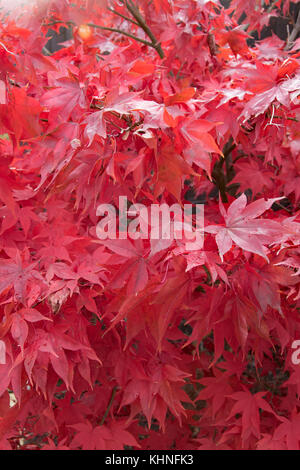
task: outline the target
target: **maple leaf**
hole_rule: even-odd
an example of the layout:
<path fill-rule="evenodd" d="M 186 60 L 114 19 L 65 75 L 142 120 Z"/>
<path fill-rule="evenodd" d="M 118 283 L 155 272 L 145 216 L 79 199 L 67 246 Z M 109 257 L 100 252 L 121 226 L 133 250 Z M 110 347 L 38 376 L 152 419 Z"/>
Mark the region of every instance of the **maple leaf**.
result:
<path fill-rule="evenodd" d="M 37 310 L 33 308 L 24 308 L 13 314 L 12 313 L 11 320 L 12 321 L 11 332 L 12 336 L 16 342 L 20 345 L 21 349 L 24 350 L 24 344 L 27 338 L 29 329 L 28 328 L 27 322 L 33 323 L 45 320 L 48 321 L 52 321 L 52 320 L 44 316 Z"/>
<path fill-rule="evenodd" d="M 240 187 L 240 190 L 244 192 L 250 188 L 254 195 L 261 193 L 266 189 L 269 190 L 273 188 L 274 184 L 273 180 L 274 178 L 274 173 L 267 167 L 265 167 L 257 161 L 251 158 L 249 161 L 241 162 L 237 162 L 235 165 L 235 169 L 236 173 L 235 177 L 231 180 L 231 184 L 239 183 Z"/>
<path fill-rule="evenodd" d="M 44 445 L 41 450 L 48 450 L 46 451 L 53 450 L 70 450 L 70 448 L 68 446 L 64 445 L 67 439 L 66 438 L 56 444 L 52 439 L 48 438 L 48 444 Z"/>
<path fill-rule="evenodd" d="M 205 400 L 212 399 L 212 417 L 214 418 L 220 409 L 224 404 L 226 400 L 226 396 L 230 395 L 233 391 L 232 388 L 228 382 L 228 378 L 221 373 L 216 370 L 216 377 L 208 377 L 202 378 L 200 382 L 206 388 L 203 390 L 201 390 L 197 398 L 197 399 L 201 400 Z"/>
<path fill-rule="evenodd" d="M 130 295 L 135 294 L 144 289 L 148 281 L 148 265 L 143 253 L 143 245 L 140 240 L 137 240 L 134 245 L 127 239 L 125 240 L 102 240 L 101 243 L 112 251 L 125 258 L 123 265 L 116 273 L 111 281 L 111 288 L 119 288 L 123 287 L 124 283 L 127 282 L 127 294 Z"/>
<path fill-rule="evenodd" d="M 166 333 L 170 321 L 171 321 L 175 311 L 179 306 L 183 300 L 188 288 L 188 277 L 185 273 L 178 271 L 178 275 L 172 278 L 169 278 L 161 289 L 157 296 L 151 301 L 151 305 L 155 310 L 158 318 L 156 323 L 152 327 L 153 334 L 157 340 L 158 348 L 160 350 L 162 346 L 162 342 L 163 338 Z"/>
<path fill-rule="evenodd" d="M 262 113 L 264 113 L 271 104 L 276 100 L 284 106 L 289 107 L 292 97 L 292 93 L 299 89 L 300 81 L 299 72 L 293 77 L 299 66 L 298 62 L 292 59 L 288 59 L 280 65 L 257 63 L 256 68 L 245 72 L 246 77 L 248 77 L 247 84 L 248 89 L 256 95 L 248 101 L 241 115 L 244 119 L 244 122 L 249 119 L 252 115 L 257 116 Z"/>
<path fill-rule="evenodd" d="M 80 423 L 71 425 L 71 427 L 77 431 L 75 436 L 70 445 L 70 447 L 74 449 L 79 447 L 83 450 L 106 450 L 106 441 L 110 441 L 113 439 L 112 434 L 108 428 L 105 425 L 93 427 L 89 421 L 85 423 Z"/>
<path fill-rule="evenodd" d="M 228 415 L 228 420 L 232 418 L 235 415 L 239 413 L 242 415 L 242 441 L 245 442 L 252 435 L 258 438 L 260 437 L 260 420 L 259 409 L 261 409 L 276 416 L 276 415 L 268 403 L 263 397 L 265 394 L 265 392 L 259 392 L 255 394 L 251 394 L 250 391 L 244 388 L 244 391 L 234 393 L 228 396 L 238 402 L 233 406 L 233 407 L 229 416 Z"/>
<path fill-rule="evenodd" d="M 73 78 L 63 77 L 55 81 L 55 88 L 45 92 L 41 99 L 41 103 L 46 109 L 50 111 L 50 116 L 53 121 L 61 120 L 63 121 L 67 120 L 77 106 L 78 107 L 85 108 L 85 98 L 83 90 L 79 83 Z"/>
<path fill-rule="evenodd" d="M 101 136 L 99 137 L 105 138 L 106 136 L 106 124 L 104 118 L 104 112 L 102 111 L 98 111 L 91 114 L 85 119 L 84 124 L 86 124 L 85 131 L 84 131 L 89 143 L 90 146 L 96 135 Z"/>
<path fill-rule="evenodd" d="M 12 176 L 7 167 L 1 164 L 0 169 L 0 199 L 7 207 L 11 213 L 13 223 L 15 223 L 16 213 L 17 215 L 18 207 L 13 196 L 12 186 L 15 186 L 13 181 Z M 3 224 L 2 229 L 3 231 Z"/>
<path fill-rule="evenodd" d="M 176 153 L 170 145 L 165 145 L 161 150 L 158 161 L 157 166 L 158 164 L 157 180 L 154 191 L 154 197 L 156 198 L 161 195 L 164 190 L 166 190 L 175 196 L 178 201 L 182 200 L 181 199 L 181 193 L 183 182 L 183 175 L 188 175 L 194 173 L 191 167 L 187 163 L 180 155 Z"/>
<path fill-rule="evenodd" d="M 219 259 L 218 255 L 211 251 L 199 251 L 201 252 L 190 253 L 186 255 L 187 262 L 187 266 L 186 270 L 187 272 L 194 268 L 198 266 L 207 266 L 212 278 L 212 282 L 214 283 L 218 276 L 225 282 L 228 284 L 228 279 L 226 274 L 224 270 L 218 265 Z"/>
<path fill-rule="evenodd" d="M 263 437 L 257 442 L 257 450 L 287 450 L 286 447 L 285 443 L 280 439 L 275 439 L 269 434 L 262 434 Z"/>
<path fill-rule="evenodd" d="M 141 408 L 147 419 L 149 429 L 150 429 L 152 416 L 158 419 L 162 428 L 164 428 L 165 417 L 169 406 L 171 412 L 180 420 L 181 416 L 185 412 L 181 401 L 188 401 L 187 395 L 183 392 L 182 387 L 184 380 L 188 375 L 177 368 L 167 364 L 158 365 L 157 360 L 153 359 L 148 366 L 149 372 L 138 367 L 139 373 L 134 380 L 130 380 L 125 389 L 122 401 L 122 406 L 132 403 L 132 410 L 135 410 L 134 404 L 139 400 Z"/>
<path fill-rule="evenodd" d="M 199 444 L 198 450 L 215 450 L 213 451 L 222 450 L 232 450 L 230 447 L 225 444 L 219 444 L 214 442 L 209 438 L 202 438 L 194 440 Z"/>
<path fill-rule="evenodd" d="M 279 257 L 271 260 L 266 264 L 262 259 L 255 256 L 253 259 L 253 264 L 247 268 L 246 272 L 237 271 L 236 279 L 241 286 L 243 285 L 249 296 L 254 296 L 260 307 L 261 311 L 265 313 L 267 310 L 268 306 L 279 311 L 282 315 L 280 292 L 280 285 L 288 287 L 297 284 L 297 280 L 290 269 L 281 265 L 288 264 L 286 261 L 280 261 L 285 256 L 283 251 Z"/>
<path fill-rule="evenodd" d="M 296 10 L 290 0 L 234 1 L 221 9 L 218 0 L 132 1 L 108 3 L 104 0 L 51 1 L 51 8 L 39 8 L 36 15 L 28 3 L 21 13 L 11 2 L 0 9 L 0 420 L 0 448 L 28 450 L 118 449 L 133 448 L 174 450 L 299 449 L 298 412 L 300 374 L 294 349 L 300 335 L 299 309 L 300 303 L 299 125 L 300 40 L 293 41 L 298 22 L 296 18 L 286 42 L 273 36 L 256 41 L 245 30 L 259 33 L 273 15 L 288 23 Z M 205 244 L 190 252 L 184 237 L 99 240 L 96 208 L 101 204 L 118 205 L 120 196 L 146 209 L 148 220 L 153 205 L 205 204 Z M 72 25 L 73 35 L 53 52 L 56 34 Z M 222 203 L 217 194 L 225 189 L 230 203 Z M 220 166 L 220 178 L 212 178 L 214 165 Z M 168 224 L 162 223 L 161 234 L 167 234 Z M 126 228 L 138 229 L 136 220 Z M 252 197 L 249 204 L 243 190 Z"/>
<path fill-rule="evenodd" d="M 39 262 L 29 263 L 21 258 L 19 251 L 17 251 L 16 254 L 15 259 L 1 259 L 0 274 L 1 279 L 0 284 L 0 293 L 2 293 L 8 289 L 14 287 L 14 295 L 17 301 L 22 302 L 25 306 L 26 302 L 31 304 L 32 302 L 42 290 L 43 283 L 45 282 L 38 270 L 34 269 Z M 38 290 L 34 295 L 34 299 L 27 298 L 29 283 L 30 281 L 37 286 Z"/>
<path fill-rule="evenodd" d="M 213 152 L 222 155 L 222 153 L 211 134 L 208 132 L 215 128 L 216 123 L 211 122 L 201 119 L 196 120 L 185 120 L 180 129 L 183 136 L 191 143 L 197 144 L 199 150 L 209 152 Z"/>
<path fill-rule="evenodd" d="M 41 128 L 39 119 L 42 109 L 38 100 L 27 95 L 26 90 L 22 88 L 13 87 L 10 93 L 11 97 L 11 102 L 6 104 L 0 104 L 0 127 L 3 127 L 10 135 L 11 133 L 18 144 L 20 139 L 27 139 L 41 134 Z"/>
<path fill-rule="evenodd" d="M 296 200 L 297 202 L 300 198 L 300 176 L 298 158 L 292 159 L 286 161 L 282 173 L 282 180 L 284 181 L 283 186 L 284 190 L 284 194 L 287 196 L 294 192 Z"/>
<path fill-rule="evenodd" d="M 2 440 L 5 436 L 9 436 L 10 431 L 19 415 L 21 414 L 26 405 L 26 404 L 31 397 L 31 392 L 27 391 L 23 396 L 23 400 L 21 406 L 7 406 L 4 413 L 1 409 L 0 424 L 0 442 L 4 442 Z M 9 397 L 6 395 L 5 399 L 9 401 Z"/>
<path fill-rule="evenodd" d="M 279 242 L 283 235 L 281 226 L 277 221 L 257 219 L 262 213 L 271 208 L 274 203 L 282 198 L 270 199 L 266 201 L 262 199 L 257 200 L 251 203 L 247 207 L 247 196 L 243 194 L 234 201 L 226 212 L 221 199 L 219 203 L 220 211 L 225 221 L 225 226 L 206 226 L 205 231 L 216 235 L 216 242 L 218 246 L 220 256 L 222 261 L 224 256 L 231 248 L 233 242 L 243 250 L 258 254 L 268 260 L 266 253 L 266 249 L 264 245 L 274 242 Z"/>
<path fill-rule="evenodd" d="M 90 422 L 74 424 L 70 426 L 77 431 L 77 432 L 69 447 L 74 449 L 79 447 L 83 450 L 107 450 L 124 449 L 124 445 L 127 445 L 136 447 L 140 447 L 134 438 L 125 428 L 125 423 L 120 421 L 118 422 L 112 422 L 110 427 L 104 425 L 93 427 Z"/>
<path fill-rule="evenodd" d="M 84 133 L 89 140 L 89 145 L 91 145 L 96 134 L 103 138 L 106 138 L 106 124 L 104 118 L 106 114 L 110 112 L 117 113 L 121 116 L 124 115 L 130 115 L 135 116 L 139 121 L 140 113 L 147 116 L 144 117 L 144 123 L 148 124 L 147 115 L 151 115 L 149 127 L 158 127 L 159 123 L 163 125 L 162 116 L 162 105 L 152 100 L 145 100 L 140 97 L 140 93 L 135 93 L 131 92 L 120 94 L 117 88 L 108 93 L 105 98 L 102 105 L 102 109 L 91 114 L 85 119 L 83 123 L 86 124 Z M 151 117 L 155 115 L 155 119 Z"/>
<path fill-rule="evenodd" d="M 65 383 L 67 387 L 73 389 L 73 374 L 74 364 L 70 362 L 65 351 L 73 351 L 71 352 L 84 351 L 86 358 L 101 362 L 85 338 L 81 341 L 66 333 L 69 329 L 69 325 L 61 323 L 48 328 L 48 331 L 41 328 L 36 328 L 33 335 L 24 350 L 16 357 L 13 368 L 15 368 L 24 361 L 24 366 L 30 381 L 32 381 L 32 376 L 35 372 L 35 368 L 41 361 L 43 365 L 43 369 L 48 371 L 49 360 L 55 372 Z"/>
<path fill-rule="evenodd" d="M 249 49 L 247 45 L 246 39 L 250 36 L 243 30 L 241 26 L 237 26 L 237 27 L 230 30 L 231 31 L 226 31 L 219 33 L 220 37 L 218 43 L 222 46 L 228 43 L 232 51 L 235 55 L 239 54 L 243 56 L 247 57 L 249 53 Z"/>
<path fill-rule="evenodd" d="M 287 450 L 299 450 L 300 434 L 300 414 L 294 409 L 291 414 L 291 419 L 286 418 L 283 416 L 278 417 L 282 423 L 276 428 L 274 432 L 273 439 L 280 441 L 281 444 L 284 438 L 285 442 L 286 440 Z"/>

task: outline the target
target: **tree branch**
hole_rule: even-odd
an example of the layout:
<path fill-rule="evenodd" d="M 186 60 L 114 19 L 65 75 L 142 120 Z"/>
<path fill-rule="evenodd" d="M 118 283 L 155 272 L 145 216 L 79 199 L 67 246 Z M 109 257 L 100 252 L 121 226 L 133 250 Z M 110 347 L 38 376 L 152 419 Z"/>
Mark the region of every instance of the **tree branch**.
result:
<path fill-rule="evenodd" d="M 126 36 L 151 47 L 153 47 L 153 44 L 148 41 L 146 41 L 131 34 L 119 29 L 115 28 L 106 27 L 92 23 L 86 23 L 86 25 L 95 28 L 109 31 L 118 33 Z M 46 24 L 41 25 L 44 26 L 51 26 L 57 24 L 66 24 L 75 26 L 75 23 L 71 21 L 67 21 L 67 22 L 57 20 Z"/>
<path fill-rule="evenodd" d="M 72 21 L 65 21 L 59 20 L 55 20 L 49 23 L 43 23 L 42 26 L 44 27 L 48 27 L 58 24 L 65 24 L 75 26 L 76 24 Z"/>
<path fill-rule="evenodd" d="M 113 13 L 130 22 L 136 25 L 136 26 L 140 26 L 137 22 L 126 16 L 120 13 L 112 8 L 108 7 L 107 9 Z"/>
<path fill-rule="evenodd" d="M 87 26 L 100 29 L 118 33 L 126 36 L 131 38 L 148 46 L 153 47 L 152 43 L 150 43 L 150 42 L 137 37 L 131 34 L 119 29 L 101 26 L 93 23 L 87 23 Z"/>
<path fill-rule="evenodd" d="M 159 43 L 149 27 L 146 23 L 137 6 L 135 6 L 132 0 L 121 0 L 124 5 L 126 6 L 127 10 L 131 13 L 135 20 L 132 19 L 124 15 L 109 7 L 108 6 L 108 10 L 117 15 L 139 27 L 143 30 L 148 37 L 149 37 L 150 41 L 145 40 L 125 31 L 115 28 L 107 27 L 92 23 L 87 23 L 87 26 L 100 29 L 118 33 L 121 34 L 150 47 L 154 48 L 162 60 L 164 57 L 164 53 L 161 47 L 161 44 Z M 62 21 L 53 21 L 41 26 L 51 26 L 60 23 L 71 25 L 75 26 L 75 23 L 71 21 L 64 22 Z"/>
<path fill-rule="evenodd" d="M 103 425 L 108 415 L 114 400 L 116 392 L 117 392 L 117 387 L 115 386 L 112 391 L 111 395 L 110 400 L 103 416 L 99 424 L 100 426 Z"/>
<path fill-rule="evenodd" d="M 139 25 L 144 31 L 149 38 L 150 38 L 152 47 L 156 50 L 162 60 L 164 57 L 164 53 L 161 47 L 161 46 L 160 42 L 159 44 L 156 38 L 146 23 L 137 6 L 136 7 L 132 1 L 133 0 L 125 0 L 125 3 L 128 10 L 132 15 L 135 19 Z"/>
<path fill-rule="evenodd" d="M 285 50 L 289 50 L 292 46 L 297 37 L 300 32 L 300 10 L 299 10 L 296 22 L 290 35 L 289 36 Z"/>

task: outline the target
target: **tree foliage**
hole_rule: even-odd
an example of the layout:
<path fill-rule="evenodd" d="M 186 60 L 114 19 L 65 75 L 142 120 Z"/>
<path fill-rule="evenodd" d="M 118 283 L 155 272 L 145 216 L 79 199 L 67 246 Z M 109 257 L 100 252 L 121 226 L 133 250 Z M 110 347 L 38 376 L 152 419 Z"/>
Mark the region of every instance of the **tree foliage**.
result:
<path fill-rule="evenodd" d="M 233 1 L 225 8 L 216 0 L 153 0 L 129 1 L 60 0 L 9 13 L 2 7 L 0 29 L 0 449 L 300 449 L 300 366 L 292 361 L 293 341 L 300 338 L 300 284 L 300 132 L 300 44 L 297 18 L 287 43 L 274 36 L 252 43 L 252 32 L 259 35 L 272 16 L 289 15 L 290 1 Z M 130 203 L 152 204 L 205 203 L 205 236 L 203 249 L 188 251 L 182 240 L 156 244 L 149 240 L 98 240 L 96 207 L 103 202 L 118 207 L 119 196 L 126 196 Z M 48 32 L 71 27 L 74 36 L 52 55 L 47 50 Z"/>

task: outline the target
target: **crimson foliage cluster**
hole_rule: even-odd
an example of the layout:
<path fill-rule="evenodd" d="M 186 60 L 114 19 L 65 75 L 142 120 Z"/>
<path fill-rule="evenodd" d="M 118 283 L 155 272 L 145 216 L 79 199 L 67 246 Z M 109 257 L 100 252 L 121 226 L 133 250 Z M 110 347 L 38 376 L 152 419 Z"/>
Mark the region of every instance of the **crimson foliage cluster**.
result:
<path fill-rule="evenodd" d="M 1 8 L 0 37 L 0 449 L 300 449 L 300 366 L 292 358 L 294 341 L 300 338 L 300 248 L 300 51 L 300 17 L 294 19 L 287 42 L 273 35 L 252 45 L 251 33 L 260 34 L 272 16 L 290 16 L 290 0 L 233 0 L 227 9 L 216 0 L 143 0 L 139 1 L 61 0 L 31 4 L 10 12 Z M 96 207 L 103 202 L 118 207 L 119 196 L 126 196 L 130 203 L 155 204 L 205 203 L 205 233 L 203 249 L 188 251 L 182 240 L 98 240 Z M 73 37 L 52 55 L 47 51 L 48 31 L 71 28 Z"/>

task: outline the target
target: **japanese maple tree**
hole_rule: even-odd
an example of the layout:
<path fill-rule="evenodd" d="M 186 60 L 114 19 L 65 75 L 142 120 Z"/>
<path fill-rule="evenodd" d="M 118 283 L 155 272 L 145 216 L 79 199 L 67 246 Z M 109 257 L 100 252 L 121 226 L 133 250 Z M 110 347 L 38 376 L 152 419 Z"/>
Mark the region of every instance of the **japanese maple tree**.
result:
<path fill-rule="evenodd" d="M 300 449 L 300 364 L 292 360 L 294 340 L 300 340 L 300 38 L 299 2 L 284 0 L 233 0 L 225 5 L 218 0 L 55 0 L 28 4 L 16 9 L 0 1 L 0 449 L 90 450 L 131 449 L 251 449 Z M 189 250 L 183 240 L 100 240 L 96 232 L 98 205 L 106 203 L 118 208 L 119 196 L 126 196 L 130 204 L 204 204 L 204 245 L 197 250 Z M 263 39 L 261 33 L 275 16 L 293 17 L 286 42 L 273 34 Z M 47 48 L 49 34 L 69 28 L 73 36 L 52 54 Z"/>

